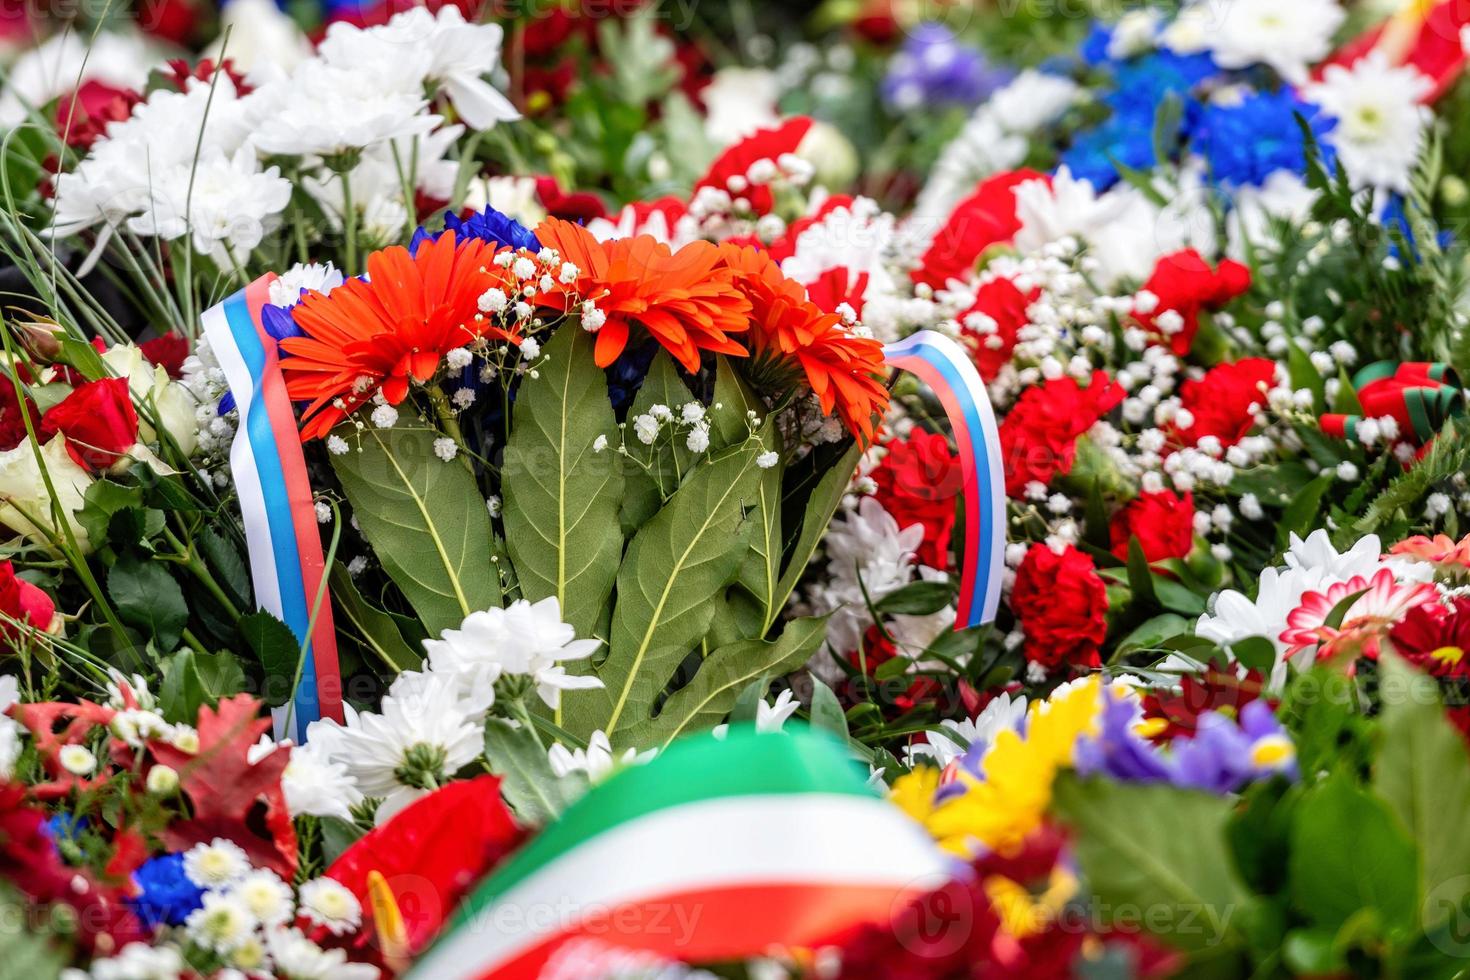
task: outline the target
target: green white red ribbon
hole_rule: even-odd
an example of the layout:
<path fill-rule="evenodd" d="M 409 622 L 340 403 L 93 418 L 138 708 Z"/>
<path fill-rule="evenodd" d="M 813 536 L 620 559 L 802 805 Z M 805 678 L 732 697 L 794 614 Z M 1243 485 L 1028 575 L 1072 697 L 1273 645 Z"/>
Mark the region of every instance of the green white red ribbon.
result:
<path fill-rule="evenodd" d="M 806 732 L 761 735 L 748 728 L 732 730 L 723 741 L 706 734 L 677 742 L 646 765 L 628 767 L 594 788 L 481 885 L 408 975 L 413 980 L 534 977 L 564 945 L 588 940 L 684 962 L 708 962 L 764 955 L 776 947 L 813 947 L 860 924 L 887 921 L 912 897 L 936 886 L 947 875 L 948 861 L 921 827 L 868 786 L 861 768 L 833 738 Z"/>
<path fill-rule="evenodd" d="M 1421 446 L 1427 445 L 1438 433 L 1447 419 L 1465 413 L 1465 399 L 1461 382 L 1453 368 L 1443 363 L 1417 362 L 1399 364 L 1391 361 L 1379 361 L 1363 368 L 1351 379 L 1362 414 L 1327 414 L 1320 419 L 1323 431 L 1331 436 L 1356 441 L 1358 424 L 1365 418 L 1394 417 L 1403 436 Z"/>

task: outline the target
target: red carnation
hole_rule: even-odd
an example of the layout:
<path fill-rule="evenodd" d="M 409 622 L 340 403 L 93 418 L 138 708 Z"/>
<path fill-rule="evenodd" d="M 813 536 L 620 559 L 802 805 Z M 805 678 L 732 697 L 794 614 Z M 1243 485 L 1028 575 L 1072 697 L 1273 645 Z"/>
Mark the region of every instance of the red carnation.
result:
<path fill-rule="evenodd" d="M 972 348 L 974 360 L 983 379 L 988 382 L 993 381 L 1010 360 L 1021 327 L 1028 323 L 1027 310 L 1040 294 L 1038 289 L 1025 294 L 1009 279 L 999 278 L 981 286 L 971 307 L 957 318 L 962 328 L 964 338 Z"/>
<path fill-rule="evenodd" d="M 592 219 L 607 217 L 606 205 L 598 195 L 588 192 L 564 192 L 555 177 L 537 176 L 536 183 L 538 198 L 548 214 L 554 217 L 583 224 Z"/>
<path fill-rule="evenodd" d="M 1232 446 L 1248 435 L 1255 425 L 1255 410 L 1266 406 L 1266 392 L 1275 384 L 1276 364 L 1266 358 L 1249 358 L 1237 362 L 1221 364 L 1211 369 L 1201 380 L 1186 380 L 1180 388 L 1181 407 L 1189 412 L 1193 419 L 1189 427 L 1176 431 L 1175 437 L 1183 446 L 1193 447 L 1205 436 L 1215 436 L 1224 448 Z"/>
<path fill-rule="evenodd" d="M 1182 498 L 1171 490 L 1143 493 L 1131 501 L 1114 516 L 1111 526 L 1112 551 L 1120 558 L 1127 560 L 1131 538 L 1137 537 L 1148 562 L 1156 562 L 1171 558 L 1184 558 L 1194 549 L 1194 508 L 1192 493 L 1186 492 Z"/>
<path fill-rule="evenodd" d="M 714 162 L 704 177 L 696 183 L 694 189 L 696 193 L 702 188 L 710 187 L 729 192 L 734 199 L 747 201 L 754 214 L 763 215 L 771 211 L 774 205 L 774 198 L 768 185 L 751 185 L 739 193 L 730 189 L 729 182 L 732 177 L 745 178 L 754 163 L 761 160 L 777 161 L 783 155 L 795 153 L 813 125 L 811 117 L 795 117 L 784 122 L 776 128 L 762 129 L 730 146 Z"/>
<path fill-rule="evenodd" d="M 1075 460 L 1077 439 L 1123 400 L 1125 392 L 1102 371 L 1096 371 L 1086 388 L 1070 377 L 1054 379 L 1026 390 L 1000 426 L 999 434 L 1006 473 L 1006 490 L 1011 497 L 1020 497 L 1029 482 L 1049 484 L 1056 475 L 1069 473 Z"/>
<path fill-rule="evenodd" d="M 59 432 L 67 437 L 67 451 L 79 465 L 92 470 L 105 470 L 117 463 L 138 441 L 138 420 L 132 401 L 127 378 L 108 378 L 82 384 L 42 417 L 41 440 L 46 441 Z"/>
<path fill-rule="evenodd" d="M 56 109 L 56 133 L 71 147 L 85 151 L 105 135 L 108 124 L 129 118 L 133 109 L 143 99 L 139 93 L 130 89 L 113 86 L 94 80 L 87 80 L 72 93 L 59 98 Z"/>
<path fill-rule="evenodd" d="M 1070 545 L 1060 554 L 1043 544 L 1036 544 L 1028 551 L 1018 571 L 1010 603 L 1027 638 L 1025 653 L 1027 659 L 1050 668 L 1065 664 L 1081 667 L 1100 666 L 1099 647 L 1107 633 L 1106 614 L 1108 606 L 1105 583 L 1097 574 L 1092 558 Z"/>
<path fill-rule="evenodd" d="M 1415 665 L 1437 677 L 1470 677 L 1470 598 L 1460 597 L 1449 607 L 1436 603 L 1425 603 L 1412 608 L 1392 630 L 1390 637 L 1394 650 Z"/>
<path fill-rule="evenodd" d="M 923 542 L 916 552 L 919 562 L 942 571 L 949 567 L 950 540 L 956 520 L 956 501 L 963 488 L 963 476 L 958 456 L 952 453 L 944 436 L 915 429 L 907 440 L 896 440 L 886 444 L 887 454 L 871 474 L 878 488 L 877 498 L 903 529 L 921 523 L 925 533 Z"/>
<path fill-rule="evenodd" d="M 325 873 L 352 891 L 365 909 L 370 908 L 368 873 L 376 871 L 384 877 L 403 915 L 410 952 L 418 952 L 431 941 L 473 886 L 519 844 L 523 836 L 500 797 L 500 779 L 484 774 L 473 779 L 452 782 L 408 806 L 383 825 L 372 830 L 342 853 Z M 362 940 L 367 942 L 371 928 L 365 925 Z"/>
<path fill-rule="evenodd" d="M 835 313 L 844 305 L 849 307 L 860 320 L 864 309 L 865 297 L 869 281 L 869 274 L 865 272 L 853 276 L 847 268 L 835 267 L 824 272 L 814 281 L 806 284 L 808 299 L 826 313 Z"/>
<path fill-rule="evenodd" d="M 0 379 L 0 451 L 7 451 L 15 448 L 28 438 L 28 432 L 25 417 L 22 413 L 15 386 L 9 378 Z M 40 416 L 32 402 L 28 398 L 24 400 L 25 412 L 29 415 L 31 425 L 39 430 Z"/>
<path fill-rule="evenodd" d="M 1249 267 L 1233 260 L 1222 260 L 1217 269 L 1212 270 L 1208 262 L 1193 248 L 1160 257 L 1152 275 L 1142 289 L 1157 297 L 1157 304 L 1148 313 L 1136 312 L 1135 317 L 1142 327 L 1169 344 L 1175 354 L 1182 356 L 1188 353 L 1199 326 L 1199 315 L 1203 310 L 1218 308 L 1246 292 L 1252 283 Z M 1182 318 L 1182 326 L 1177 330 L 1165 330 L 1159 319 L 1172 312 Z"/>
<path fill-rule="evenodd" d="M 14 644 L 19 638 L 20 630 L 11 624 L 12 620 L 42 631 L 49 631 L 55 616 L 55 605 L 49 595 L 37 586 L 15 575 L 11 561 L 0 562 L 0 613 L 6 618 L 0 621 L 0 637 L 4 637 L 7 644 Z"/>
<path fill-rule="evenodd" d="M 182 375 L 183 363 L 189 353 L 188 341 L 179 334 L 171 332 L 138 344 L 139 350 L 150 364 L 163 367 L 172 379 L 179 379 Z"/>
<path fill-rule="evenodd" d="M 973 272 L 982 253 L 990 246 L 1009 243 L 1021 228 L 1014 191 L 1017 186 L 1028 181 L 1040 180 L 1050 184 L 1050 177 L 1036 171 L 1023 169 L 994 175 L 982 182 L 973 193 L 956 206 L 922 258 L 920 266 L 913 274 L 914 281 L 941 288 L 951 279 L 963 279 Z"/>

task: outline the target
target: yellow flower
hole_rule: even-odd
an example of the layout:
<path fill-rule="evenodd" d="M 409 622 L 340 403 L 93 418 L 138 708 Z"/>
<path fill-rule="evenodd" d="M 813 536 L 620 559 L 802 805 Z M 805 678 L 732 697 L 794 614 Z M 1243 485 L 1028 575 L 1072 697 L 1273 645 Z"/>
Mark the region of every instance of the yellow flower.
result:
<path fill-rule="evenodd" d="M 922 784 L 918 780 L 906 789 L 908 802 L 899 804 L 920 819 L 945 849 L 964 857 L 972 855 L 977 843 L 1004 853 L 1014 853 L 1028 835 L 1039 827 L 1051 800 L 1056 771 L 1072 763 L 1074 746 L 1081 735 L 1096 733 L 1101 700 L 1099 679 L 1093 677 L 1034 707 L 1029 718 L 1025 738 L 1011 730 L 1001 731 L 981 762 L 983 781 L 961 771 L 960 779 L 967 787 L 966 792 L 941 804 L 930 813 L 912 806 Z M 932 776 L 921 776 L 937 784 L 938 773 L 931 770 Z"/>

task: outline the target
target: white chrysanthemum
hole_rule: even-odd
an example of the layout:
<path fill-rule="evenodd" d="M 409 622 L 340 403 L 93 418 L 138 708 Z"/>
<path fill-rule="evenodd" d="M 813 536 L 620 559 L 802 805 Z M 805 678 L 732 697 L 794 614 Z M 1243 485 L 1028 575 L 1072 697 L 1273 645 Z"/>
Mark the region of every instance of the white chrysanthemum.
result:
<path fill-rule="evenodd" d="M 1392 67 L 1382 53 L 1376 51 L 1350 67 L 1330 66 L 1323 72 L 1322 81 L 1305 89 L 1305 96 L 1338 120 L 1336 125 L 1323 139 L 1335 149 L 1351 181 L 1358 187 L 1372 187 L 1404 193 L 1410 189 L 1410 178 L 1417 162 L 1431 114 L 1420 102 L 1433 89 L 1433 83 L 1413 66 Z"/>
<path fill-rule="evenodd" d="M 232 841 L 222 838 L 216 838 L 209 843 L 200 843 L 185 852 L 183 865 L 186 877 L 197 886 L 208 889 L 220 889 L 239 881 L 252 870 L 245 851 Z"/>
<path fill-rule="evenodd" d="M 312 923 L 326 928 L 334 935 L 342 935 L 354 931 L 362 924 L 362 910 L 357 898 L 341 883 L 329 877 L 322 877 L 308 881 L 301 886 L 299 893 L 299 913 Z"/>
<path fill-rule="evenodd" d="M 941 728 L 929 731 L 927 743 L 908 746 L 904 751 L 904 762 L 911 767 L 922 763 L 943 768 L 973 748 L 979 756 L 984 754 L 1000 733 L 1006 730 L 1019 731 L 1026 718 L 1026 698 L 1018 694 L 1014 699 L 1008 694 L 1002 694 L 985 706 L 977 716 L 964 721 L 947 720 L 939 723 Z"/>
<path fill-rule="evenodd" d="M 258 743 L 249 750 L 248 760 L 253 764 L 282 746 L 289 747 L 290 758 L 282 774 L 281 782 L 290 816 L 308 815 L 337 818 L 350 821 L 352 817 L 351 808 L 363 801 L 363 795 L 357 788 L 346 765 L 332 760 L 324 747 L 326 740 L 320 742 L 310 737 L 304 745 L 297 746 L 273 741 L 268 735 L 263 735 Z M 309 737 L 321 722 L 308 729 Z"/>
<path fill-rule="evenodd" d="M 324 950 L 296 928 L 267 930 L 266 944 L 277 975 L 298 980 L 375 980 L 379 974 L 378 968 L 368 964 L 347 962 L 347 951 L 339 949 Z"/>
<path fill-rule="evenodd" d="M 262 118 L 251 139 L 261 153 L 333 155 L 374 146 L 394 138 L 428 134 L 442 119 L 427 112 L 427 101 L 420 93 L 393 89 L 392 68 L 403 63 L 401 59 L 374 65 L 371 72 L 340 69 L 319 60 L 304 61 L 290 77 L 278 80 L 252 94 Z"/>
<path fill-rule="evenodd" d="M 267 925 L 280 925 L 292 918 L 294 911 L 294 899 L 289 885 L 272 871 L 262 869 L 251 872 L 229 889 L 229 896 L 239 901 L 258 922 Z"/>
<path fill-rule="evenodd" d="M 131 942 L 122 948 L 114 957 L 94 959 L 90 968 L 90 976 L 96 980 L 178 980 L 186 966 L 177 947 L 169 945 L 154 946 L 144 942 Z"/>
<path fill-rule="evenodd" d="M 83 32 L 74 30 L 63 30 L 19 55 L 7 70 L 4 91 L 0 95 L 0 126 L 8 130 L 26 120 L 28 108 L 38 110 L 53 99 L 70 93 L 82 84 L 92 80 L 115 88 L 141 89 L 146 82 L 149 71 L 157 61 L 140 34 L 109 31 Z"/>
<path fill-rule="evenodd" d="M 285 308 L 294 307 L 301 299 L 303 290 L 327 294 L 344 282 L 343 274 L 329 261 L 325 263 L 297 263 L 270 283 L 269 300 L 272 305 Z"/>
<path fill-rule="evenodd" d="M 520 599 L 504 609 L 496 608 L 470 614 L 458 630 L 446 630 L 440 639 L 425 640 L 424 646 L 431 671 L 454 678 L 465 688 L 490 686 L 502 675 L 531 677 L 543 701 L 554 708 L 560 703 L 560 691 L 602 687 L 596 677 L 567 674 L 562 664 L 591 656 L 602 644 L 598 639 L 577 639 L 575 629 L 561 620 L 559 601 L 553 596 L 534 603 Z"/>
<path fill-rule="evenodd" d="M 220 892 L 207 892 L 203 897 L 201 906 L 189 914 L 185 923 L 185 928 L 190 938 L 200 946 L 222 954 L 227 954 L 244 944 L 253 934 L 256 923 L 253 917 L 243 903 L 237 899 Z"/>
<path fill-rule="evenodd" d="M 1231 69 L 1245 68 L 1258 63 L 1272 67 L 1287 80 L 1298 84 L 1306 79 L 1308 67 L 1324 59 L 1331 51 L 1333 36 L 1346 16 L 1337 0 L 1235 0 L 1223 4 L 1200 0 L 1181 14 L 1182 25 L 1164 33 L 1163 42 L 1177 51 L 1209 50 L 1220 67 Z"/>
<path fill-rule="evenodd" d="M 129 220 L 128 228 L 137 234 L 173 240 L 189 235 L 196 251 L 227 265 L 231 259 L 240 263 L 256 248 L 290 199 L 292 186 L 274 166 L 262 171 L 253 149 L 242 148 L 229 157 L 219 149 L 203 152 L 197 161 L 190 161 L 157 173 L 141 212 Z"/>
<path fill-rule="evenodd" d="M 580 772 L 585 774 L 591 782 L 600 781 L 620 766 L 639 764 L 649 761 L 657 754 L 657 750 L 650 750 L 640 754 L 636 748 L 630 748 L 619 754 L 614 754 L 608 736 L 601 730 L 595 730 L 589 738 L 587 748 L 568 749 L 560 743 L 553 744 L 548 751 L 548 761 L 554 773 L 561 778 Z"/>

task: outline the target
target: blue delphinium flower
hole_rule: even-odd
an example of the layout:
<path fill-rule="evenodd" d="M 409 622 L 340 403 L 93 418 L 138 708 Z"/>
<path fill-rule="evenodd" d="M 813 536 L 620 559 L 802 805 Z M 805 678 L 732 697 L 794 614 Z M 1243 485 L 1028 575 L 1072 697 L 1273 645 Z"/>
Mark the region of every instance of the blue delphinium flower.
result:
<path fill-rule="evenodd" d="M 202 904 L 203 890 L 189 879 L 184 870 L 184 858 L 182 854 L 169 854 L 150 859 L 134 872 L 133 879 L 140 893 L 127 901 L 135 913 L 151 928 L 162 924 L 181 925 L 188 915 Z"/>
<path fill-rule="evenodd" d="M 1230 186 L 1263 185 L 1268 177 L 1277 170 L 1287 170 L 1301 176 L 1306 170 L 1306 144 L 1296 116 L 1302 116 L 1316 135 L 1331 168 L 1331 148 L 1320 139 L 1333 128 L 1334 122 L 1315 106 L 1300 99 L 1289 89 L 1273 93 L 1263 92 L 1250 94 L 1233 103 L 1211 104 L 1202 107 L 1192 127 L 1191 147 L 1207 161 L 1215 180 Z"/>
<path fill-rule="evenodd" d="M 453 231 L 458 239 L 473 238 L 499 245 L 539 252 L 542 247 L 533 232 L 514 219 L 488 206 L 484 210 L 464 219 L 452 212 L 445 212 L 445 231 Z M 435 241 L 444 232 L 430 232 L 420 226 L 415 232 L 410 244 L 410 252 L 415 254 L 420 244 L 425 241 Z"/>
<path fill-rule="evenodd" d="M 1176 738 L 1167 751 L 1157 747 L 1134 731 L 1138 716 L 1136 704 L 1107 692 L 1105 697 L 1100 734 L 1079 740 L 1075 753 L 1075 767 L 1081 775 L 1101 775 L 1124 782 L 1161 783 L 1218 794 L 1236 792 L 1249 782 L 1279 774 L 1295 779 L 1298 775 L 1293 744 L 1265 701 L 1254 701 L 1242 708 L 1238 723 L 1215 711 L 1201 714 L 1194 738 Z"/>
<path fill-rule="evenodd" d="M 1112 26 L 1100 21 L 1094 21 L 1080 49 L 1080 56 L 1085 64 L 1096 67 L 1108 64 L 1112 61 L 1109 51 L 1114 32 Z"/>
<path fill-rule="evenodd" d="M 1081 134 L 1069 149 L 1063 152 L 1061 160 L 1075 178 L 1086 179 L 1099 191 L 1106 190 L 1120 180 L 1118 164 L 1137 170 L 1148 170 L 1157 164 L 1152 125 L 1129 119 L 1112 119 L 1096 129 Z"/>
<path fill-rule="evenodd" d="M 891 60 L 880 88 L 885 104 L 900 110 L 946 104 L 977 105 L 1009 78 L 1008 73 L 990 66 L 979 50 L 961 44 L 949 29 L 939 23 L 924 23 L 914 29 L 901 49 Z"/>

